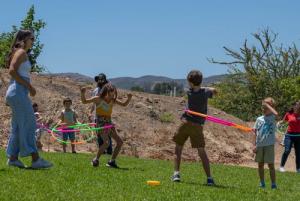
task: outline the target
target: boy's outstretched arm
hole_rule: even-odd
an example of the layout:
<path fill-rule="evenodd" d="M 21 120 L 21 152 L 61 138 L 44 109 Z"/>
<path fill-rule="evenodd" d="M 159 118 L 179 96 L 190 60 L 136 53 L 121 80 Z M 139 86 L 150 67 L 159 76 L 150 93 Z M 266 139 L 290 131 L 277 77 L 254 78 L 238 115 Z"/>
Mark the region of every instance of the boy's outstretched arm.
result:
<path fill-rule="evenodd" d="M 214 96 L 218 94 L 217 89 L 213 87 L 204 87 L 204 88 L 209 90 L 210 91 L 211 91 Z"/>
<path fill-rule="evenodd" d="M 123 106 L 128 106 L 128 105 L 132 98 L 132 94 L 127 94 L 127 100 L 124 102 L 122 102 L 118 100 L 116 100 L 116 104 Z"/>
<path fill-rule="evenodd" d="M 99 98 L 98 96 L 95 96 L 91 98 L 87 99 L 86 98 L 86 89 L 87 88 L 83 87 L 81 89 L 80 87 L 81 95 L 81 100 L 83 104 L 94 103 L 96 103 Z"/>

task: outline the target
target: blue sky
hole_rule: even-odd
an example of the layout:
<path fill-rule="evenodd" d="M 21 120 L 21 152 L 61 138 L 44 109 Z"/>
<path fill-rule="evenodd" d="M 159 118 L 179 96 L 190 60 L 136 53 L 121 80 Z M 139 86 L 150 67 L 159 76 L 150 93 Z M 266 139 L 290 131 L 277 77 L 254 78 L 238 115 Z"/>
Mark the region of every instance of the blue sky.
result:
<path fill-rule="evenodd" d="M 41 40 L 45 45 L 43 52 L 39 59 L 40 63 L 46 66 L 50 72 L 76 72 L 91 76 L 103 71 L 110 77 L 131 76 L 136 77 L 144 75 L 160 75 L 175 78 L 184 78 L 190 69 L 200 69 L 206 76 L 226 73 L 227 70 L 225 66 L 210 64 L 206 59 L 211 57 L 228 60 L 222 49 L 223 45 L 237 50 L 246 38 L 251 38 L 251 33 L 269 27 L 275 32 L 279 34 L 278 42 L 289 45 L 293 42 L 299 45 L 300 39 L 300 27 L 299 23 L 300 15 L 300 1 L 258 0 L 245 1 L 239 0 L 211 0 L 207 1 L 177 0 L 117 0 L 113 1 L 93 0 L 82 1 L 76 0 L 61 1 L 57 0 L 40 1 L 24 0 L 0 0 L 0 32 L 11 31 L 11 25 L 18 25 L 32 4 L 35 4 L 36 16 L 47 22 L 47 27 L 42 31 Z"/>

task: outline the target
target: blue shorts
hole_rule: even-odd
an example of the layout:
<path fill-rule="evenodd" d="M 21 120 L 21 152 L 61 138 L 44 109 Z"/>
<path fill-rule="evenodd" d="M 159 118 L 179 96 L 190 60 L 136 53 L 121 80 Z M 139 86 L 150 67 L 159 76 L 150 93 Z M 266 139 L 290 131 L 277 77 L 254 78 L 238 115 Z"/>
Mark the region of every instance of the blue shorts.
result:
<path fill-rule="evenodd" d="M 67 141 L 68 139 L 73 141 L 74 139 L 75 141 L 75 132 L 63 132 L 63 141 Z M 74 130 L 71 128 L 65 128 L 67 129 L 62 129 L 65 130 Z"/>

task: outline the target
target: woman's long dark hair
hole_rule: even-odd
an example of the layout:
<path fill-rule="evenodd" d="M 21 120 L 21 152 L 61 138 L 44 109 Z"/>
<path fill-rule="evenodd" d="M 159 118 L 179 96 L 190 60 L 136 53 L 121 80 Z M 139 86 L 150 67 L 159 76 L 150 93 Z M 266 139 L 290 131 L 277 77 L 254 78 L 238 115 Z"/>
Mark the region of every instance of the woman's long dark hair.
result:
<path fill-rule="evenodd" d="M 113 92 L 114 92 L 114 96 L 113 100 L 114 102 L 117 98 L 117 90 L 115 86 L 110 83 L 108 83 L 104 85 L 101 90 L 99 94 L 100 98 L 103 99 L 108 93 Z"/>
<path fill-rule="evenodd" d="M 12 42 L 11 48 L 9 54 L 7 55 L 6 62 L 6 68 L 9 68 L 10 64 L 11 61 L 14 54 L 19 48 L 23 48 L 25 44 L 25 40 L 28 39 L 29 36 L 33 35 L 33 32 L 29 30 L 20 30 L 17 32 L 16 33 Z"/>

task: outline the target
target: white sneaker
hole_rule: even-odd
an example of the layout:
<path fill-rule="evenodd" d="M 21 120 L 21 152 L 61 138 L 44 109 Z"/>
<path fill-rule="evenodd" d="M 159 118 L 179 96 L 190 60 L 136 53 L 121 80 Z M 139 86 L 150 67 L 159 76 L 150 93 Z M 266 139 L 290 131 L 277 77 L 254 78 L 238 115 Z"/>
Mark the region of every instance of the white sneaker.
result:
<path fill-rule="evenodd" d="M 279 171 L 283 173 L 284 171 L 285 173 L 285 171 L 284 167 L 280 167 L 279 170 Z"/>
<path fill-rule="evenodd" d="M 40 169 L 49 168 L 53 166 L 54 165 L 50 162 L 41 158 L 40 157 L 37 161 L 33 162 L 31 168 L 36 169 Z"/>
<path fill-rule="evenodd" d="M 300 169 L 297 169 L 297 173 L 300 173 Z"/>
<path fill-rule="evenodd" d="M 9 159 L 7 161 L 7 165 L 9 166 L 21 168 L 25 168 L 25 166 L 20 160 L 16 160 L 12 161 Z"/>

